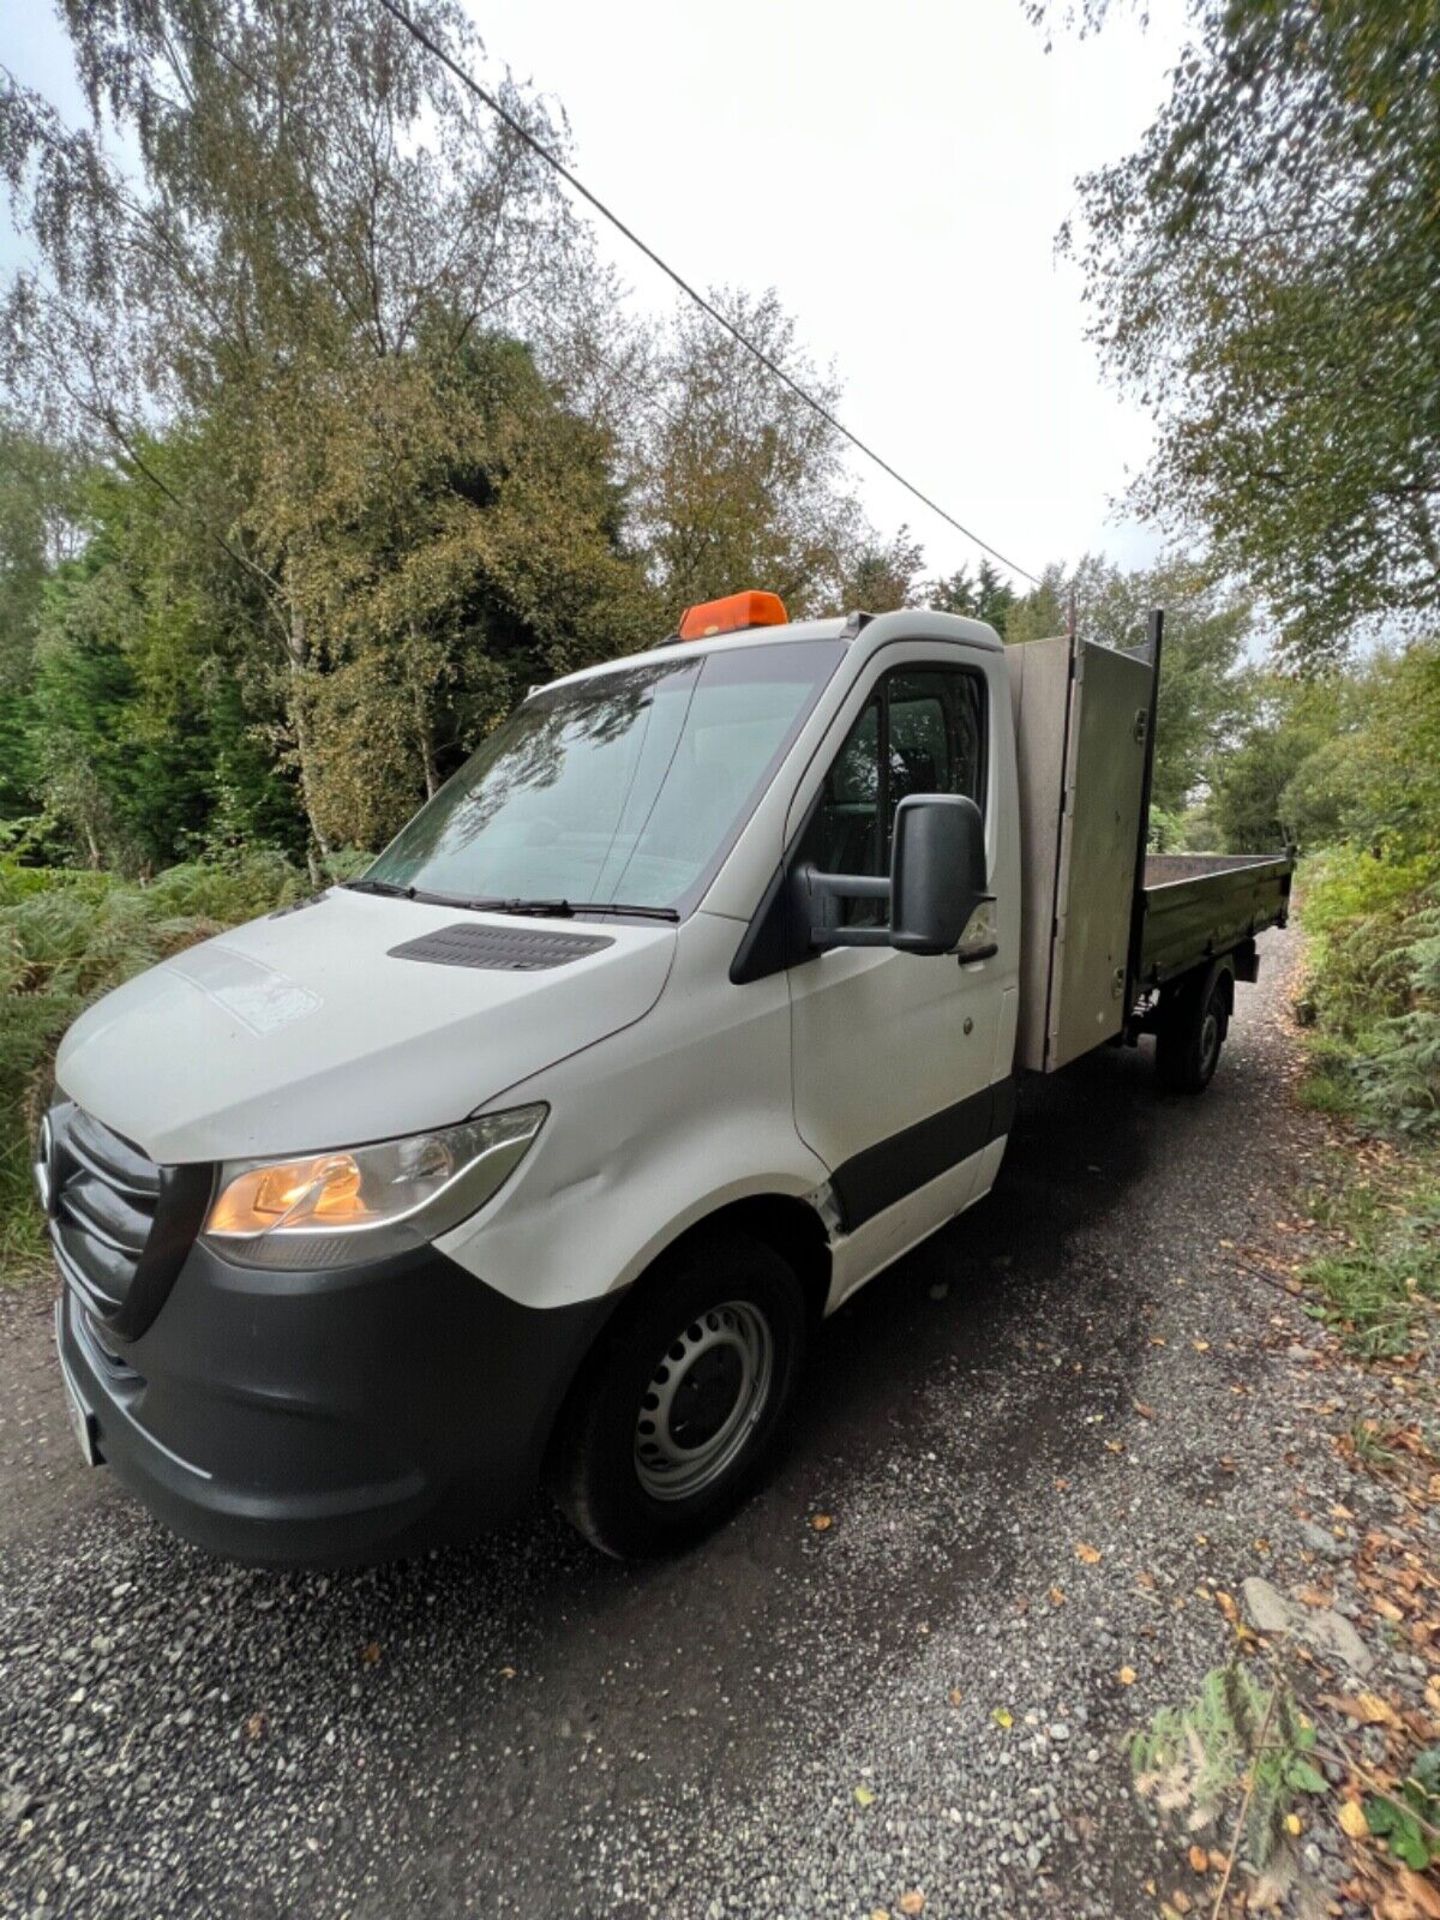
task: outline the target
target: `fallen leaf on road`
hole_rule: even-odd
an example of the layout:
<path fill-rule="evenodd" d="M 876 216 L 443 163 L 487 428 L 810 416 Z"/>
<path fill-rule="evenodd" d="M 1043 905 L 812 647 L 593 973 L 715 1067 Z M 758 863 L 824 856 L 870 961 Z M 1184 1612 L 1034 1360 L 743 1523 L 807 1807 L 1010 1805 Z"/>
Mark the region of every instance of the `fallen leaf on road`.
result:
<path fill-rule="evenodd" d="M 828 1530 L 833 1524 L 833 1517 L 827 1513 L 815 1513 L 810 1518 L 809 1523 L 813 1531 L 822 1532 Z"/>
<path fill-rule="evenodd" d="M 1322 1701 L 1361 1725 L 1380 1725 L 1397 1727 L 1401 1724 L 1397 1713 L 1381 1696 L 1370 1692 L 1363 1692 L 1354 1696 L 1321 1695 Z"/>
<path fill-rule="evenodd" d="M 1075 1549 L 1076 1558 L 1086 1565 L 1094 1565 L 1099 1563 L 1103 1557 L 1101 1551 L 1088 1543 L 1082 1542 L 1076 1544 Z"/>
<path fill-rule="evenodd" d="M 1048 1591 L 1048 1597 L 1051 1605 L 1057 1608 L 1066 1604 L 1066 1596 L 1063 1590 L 1057 1585 L 1052 1585 Z"/>
<path fill-rule="evenodd" d="M 259 1739 L 265 1732 L 267 1723 L 265 1714 L 261 1712 L 254 1712 L 245 1721 L 245 1735 L 252 1740 Z"/>
<path fill-rule="evenodd" d="M 1322 1609 L 1330 1606 L 1332 1596 L 1327 1592 L 1321 1589 L 1313 1587 L 1305 1587 L 1299 1591 L 1298 1597 L 1302 1603 L 1309 1607 Z"/>
<path fill-rule="evenodd" d="M 380 1644 L 373 1640 L 363 1648 L 360 1657 L 363 1664 L 369 1666 L 378 1665 L 382 1657 Z"/>
<path fill-rule="evenodd" d="M 870 1806 L 876 1798 L 874 1791 L 866 1785 L 860 1784 L 853 1789 L 854 1800 L 863 1808 Z"/>
<path fill-rule="evenodd" d="M 1118 1678 L 1121 1685 L 1128 1686 L 1135 1684 L 1137 1677 L 1135 1670 L 1128 1665 L 1122 1667 L 1119 1671 Z"/>
<path fill-rule="evenodd" d="M 1209 1859 L 1206 1850 L 1197 1844 L 1191 1844 L 1188 1850 L 1188 1861 L 1193 1871 L 1198 1875 L 1203 1875 L 1207 1873 L 1209 1866 Z"/>
<path fill-rule="evenodd" d="M 1155 1591 L 1157 1584 L 1156 1577 L 1152 1572 L 1143 1569 L 1136 1575 L 1136 1584 L 1145 1591 Z"/>
<path fill-rule="evenodd" d="M 1117 1440 L 1108 1440 L 1104 1443 L 1107 1450 L 1118 1455 L 1125 1451 L 1123 1443 Z"/>
<path fill-rule="evenodd" d="M 1193 1911 L 1193 1903 L 1189 1896 L 1180 1888 L 1174 1888 L 1171 1893 L 1170 1904 L 1174 1912 L 1182 1916 L 1187 1915 Z"/>
<path fill-rule="evenodd" d="M 1000 1727 L 1007 1730 L 1013 1726 L 1013 1716 L 1005 1707 L 998 1707 L 992 1710 L 992 1720 Z"/>
<path fill-rule="evenodd" d="M 1285 1816 L 1284 1824 L 1287 1832 L 1293 1836 L 1298 1836 L 1302 1830 L 1302 1821 L 1298 1815 L 1292 1812 Z"/>
<path fill-rule="evenodd" d="M 1203 1353 L 1210 1351 L 1210 1343 L 1206 1340 L 1198 1338 L 1192 1341 L 1192 1346 L 1197 1353 Z"/>
<path fill-rule="evenodd" d="M 1402 1867 L 1399 1872 L 1400 1887 L 1403 1893 L 1411 1901 L 1411 1913 L 1426 1920 L 1440 1920 L 1440 1893 L 1431 1882 L 1407 1867 Z"/>
<path fill-rule="evenodd" d="M 925 1905 L 925 1895 L 917 1889 L 904 1894 L 899 1904 L 901 1913 L 908 1916 L 914 1916 L 922 1913 Z"/>
<path fill-rule="evenodd" d="M 1154 1408 L 1136 1399 L 1132 1404 L 1136 1413 L 1148 1420 L 1154 1418 Z"/>
<path fill-rule="evenodd" d="M 1238 1607 L 1232 1596 L 1226 1592 L 1217 1589 L 1214 1596 L 1216 1602 L 1225 1618 L 1233 1624 L 1237 1622 L 1239 1617 Z"/>
<path fill-rule="evenodd" d="M 1358 1839 L 1367 1835 L 1369 1830 L 1364 1811 L 1358 1801 L 1348 1800 L 1341 1804 L 1338 1816 L 1342 1830 L 1351 1838 Z"/>
<path fill-rule="evenodd" d="M 964 1696 L 962 1690 L 957 1687 L 951 1689 L 948 1696 L 949 1702 L 952 1706 L 957 1707 L 963 1703 Z"/>

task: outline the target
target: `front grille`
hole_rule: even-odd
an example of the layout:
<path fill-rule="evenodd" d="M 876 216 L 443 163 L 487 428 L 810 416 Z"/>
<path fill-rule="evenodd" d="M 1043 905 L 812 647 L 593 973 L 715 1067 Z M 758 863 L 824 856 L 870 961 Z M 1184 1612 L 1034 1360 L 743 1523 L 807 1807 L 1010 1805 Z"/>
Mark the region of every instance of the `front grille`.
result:
<path fill-rule="evenodd" d="M 210 1167 L 168 1167 L 155 1164 L 138 1147 L 71 1102 L 61 1099 L 49 1109 L 36 1173 L 47 1200 L 52 1244 L 63 1276 L 97 1323 L 123 1339 L 134 1338 L 152 1320 L 197 1234 L 211 1187 Z"/>

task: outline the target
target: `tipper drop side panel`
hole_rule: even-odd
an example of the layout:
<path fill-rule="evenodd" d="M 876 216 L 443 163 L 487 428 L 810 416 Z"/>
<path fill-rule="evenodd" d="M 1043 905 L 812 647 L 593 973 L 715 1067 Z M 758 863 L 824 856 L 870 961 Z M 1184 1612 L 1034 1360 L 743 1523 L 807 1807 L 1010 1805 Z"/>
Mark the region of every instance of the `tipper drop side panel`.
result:
<path fill-rule="evenodd" d="M 1063 637 L 1016 645 L 1008 653 L 1017 756 L 1023 873 L 1021 987 L 1016 1064 L 1028 1070 L 1052 1072 L 1099 1045 L 1136 1031 L 1136 1002 L 1243 946 L 1266 927 L 1286 922 L 1293 862 L 1287 855 L 1148 855 L 1140 866 L 1148 822 L 1158 622 L 1147 647 L 1130 652 Z"/>

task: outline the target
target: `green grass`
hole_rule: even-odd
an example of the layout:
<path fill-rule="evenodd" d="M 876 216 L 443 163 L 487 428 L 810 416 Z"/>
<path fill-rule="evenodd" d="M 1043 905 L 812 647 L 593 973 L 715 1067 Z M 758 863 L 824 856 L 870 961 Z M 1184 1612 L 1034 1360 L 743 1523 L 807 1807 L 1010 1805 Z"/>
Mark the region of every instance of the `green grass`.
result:
<path fill-rule="evenodd" d="M 1310 1062 L 1306 1075 L 1297 1088 L 1297 1099 L 1303 1107 L 1330 1117 L 1350 1121 L 1360 1121 L 1365 1115 L 1365 1103 L 1352 1075 L 1343 1064 L 1323 1058 L 1316 1058 Z"/>
<path fill-rule="evenodd" d="M 1321 1314 L 1353 1354 L 1367 1360 L 1398 1360 L 1433 1346 L 1440 1307 L 1440 1174 L 1431 1155 L 1403 1154 L 1385 1163 L 1383 1172 L 1358 1171 L 1352 1156 L 1335 1156 L 1335 1178 L 1307 1195 L 1309 1215 L 1344 1244 L 1310 1261 L 1300 1276 L 1318 1292 Z"/>

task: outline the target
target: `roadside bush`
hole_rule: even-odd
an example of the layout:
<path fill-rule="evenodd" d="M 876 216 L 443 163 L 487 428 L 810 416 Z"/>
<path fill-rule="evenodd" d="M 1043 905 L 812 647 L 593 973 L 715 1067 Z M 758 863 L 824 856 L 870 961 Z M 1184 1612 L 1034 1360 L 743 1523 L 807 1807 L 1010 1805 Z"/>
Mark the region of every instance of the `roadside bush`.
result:
<path fill-rule="evenodd" d="M 1440 860 L 1430 852 L 1390 860 L 1353 844 L 1329 849 L 1309 865 L 1303 887 L 1302 920 L 1311 938 L 1308 1010 L 1321 1035 L 1316 1069 L 1331 1091 L 1313 1104 L 1345 1106 L 1344 1090 L 1352 1091 L 1354 1110 L 1377 1126 L 1419 1133 L 1440 1131 Z"/>
<path fill-rule="evenodd" d="M 1384 1022 L 1367 1052 L 1358 1056 L 1354 1067 L 1368 1108 L 1409 1132 L 1428 1133 L 1440 1130 L 1440 908 L 1440 904 L 1413 915 L 1401 956 L 1407 970 L 1410 1010 Z"/>
<path fill-rule="evenodd" d="M 307 888 L 305 877 L 277 853 L 257 852 L 211 864 L 196 863 L 171 869 L 147 886 L 126 882 L 104 873 L 28 868 L 0 858 L 0 1261 L 7 1270 L 34 1263 L 43 1251 L 43 1234 L 31 1190 L 30 1144 L 48 1083 L 54 1050 L 63 1032 L 90 1001 L 163 958 L 235 924 L 298 898 Z"/>

